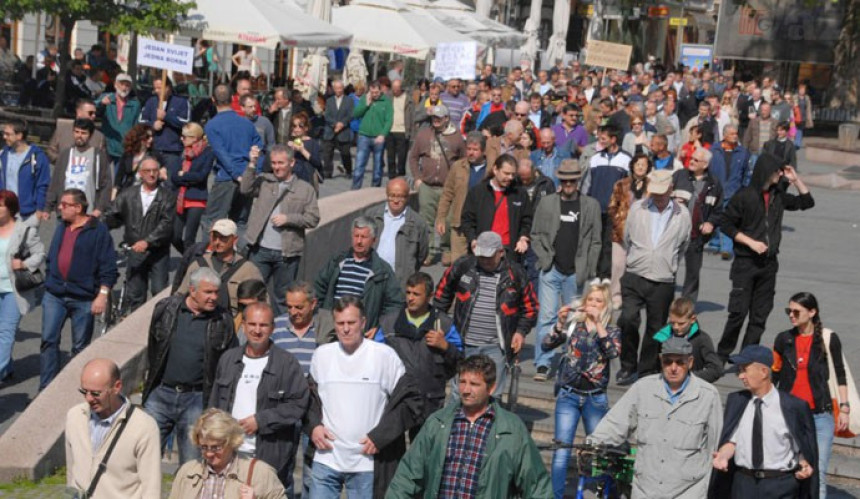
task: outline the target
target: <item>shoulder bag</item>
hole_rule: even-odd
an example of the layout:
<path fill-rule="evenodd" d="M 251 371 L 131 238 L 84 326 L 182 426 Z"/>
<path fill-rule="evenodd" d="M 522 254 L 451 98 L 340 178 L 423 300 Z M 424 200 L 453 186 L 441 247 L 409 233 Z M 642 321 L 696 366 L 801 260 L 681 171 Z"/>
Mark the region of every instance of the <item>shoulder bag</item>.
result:
<path fill-rule="evenodd" d="M 846 378 L 848 400 L 851 410 L 849 414 L 849 421 L 848 430 L 841 432 L 835 430 L 835 436 L 845 438 L 852 438 L 860 434 L 860 395 L 858 395 L 857 389 L 848 365 L 843 354 L 842 362 L 844 366 Z M 838 383 L 837 381 L 833 359 L 830 350 L 830 339 L 833 332 L 827 328 L 823 328 L 823 341 L 827 355 L 828 369 L 829 373 L 828 384 L 831 398 L 833 402 L 834 419 L 838 421 L 839 411 L 839 403 L 846 401 L 839 399 Z"/>
<path fill-rule="evenodd" d="M 40 268 L 35 271 L 31 271 L 26 268 L 14 270 L 15 282 L 15 287 L 18 292 L 25 292 L 44 284 L 44 275 Z M 25 231 L 17 252 L 14 254 L 14 258 L 19 259 L 23 261 L 27 259 L 32 255 L 27 247 L 27 241 L 31 227 L 27 227 Z"/>

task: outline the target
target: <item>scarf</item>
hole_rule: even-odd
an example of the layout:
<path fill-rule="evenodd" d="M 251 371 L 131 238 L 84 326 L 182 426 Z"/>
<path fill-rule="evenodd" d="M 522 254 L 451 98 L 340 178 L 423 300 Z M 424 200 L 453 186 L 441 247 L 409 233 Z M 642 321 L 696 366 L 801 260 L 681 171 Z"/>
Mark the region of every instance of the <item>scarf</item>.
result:
<path fill-rule="evenodd" d="M 182 172 L 187 172 L 191 169 L 192 161 L 199 156 L 208 144 L 203 139 L 185 148 L 183 155 Z M 177 204 L 176 211 L 181 216 L 184 212 L 185 195 L 187 190 L 187 186 L 180 186 L 177 198 Z"/>

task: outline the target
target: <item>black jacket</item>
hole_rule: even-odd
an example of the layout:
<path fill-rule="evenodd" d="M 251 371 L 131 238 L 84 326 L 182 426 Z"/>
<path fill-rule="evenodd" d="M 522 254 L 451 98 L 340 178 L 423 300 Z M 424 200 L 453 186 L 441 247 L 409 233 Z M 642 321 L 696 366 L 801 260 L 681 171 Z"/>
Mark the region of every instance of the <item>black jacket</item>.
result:
<path fill-rule="evenodd" d="M 125 189 L 134 185 L 137 172 L 135 166 L 139 166 L 134 164 L 134 154 L 124 153 L 120 158 L 117 167 L 114 182 L 114 187 L 120 192 Z M 157 160 L 159 165 L 166 165 L 160 153 L 149 149 L 145 154 L 153 157 Z"/>
<path fill-rule="evenodd" d="M 817 499 L 819 495 L 819 485 L 818 454 L 815 425 L 811 411 L 805 402 L 785 392 L 780 391 L 780 406 L 789 431 L 797 444 L 803 457 L 813 468 L 813 475 L 809 478 L 800 482 L 800 490 L 799 499 Z M 720 447 L 729 441 L 739 424 L 741 418 L 752 397 L 751 391 L 746 390 L 730 393 L 726 401 L 724 423 L 719 443 Z M 708 499 L 719 499 L 732 498 L 731 489 L 735 467 L 734 460 L 730 460 L 728 472 L 713 471 L 708 495 Z"/>
<path fill-rule="evenodd" d="M 763 145 L 763 150 L 780 158 L 785 165 L 790 165 L 796 168 L 797 164 L 796 149 L 791 139 L 787 139 L 781 143 L 778 139 L 774 138 Z"/>
<path fill-rule="evenodd" d="M 542 197 L 556 192 L 557 190 L 555 185 L 551 178 L 548 177 L 536 169 L 534 174 L 535 176 L 534 182 L 535 184 L 534 189 L 530 197 L 531 206 L 533 211 L 537 208 L 538 203 Z M 518 178 L 515 183 L 528 193 L 527 189 Z"/>
<path fill-rule="evenodd" d="M 373 499 L 383 499 L 400 461 L 406 451 L 405 433 L 413 427 L 424 424 L 422 397 L 413 378 L 407 372 L 398 382 L 388 399 L 379 423 L 367 434 L 379 451 L 374 457 L 374 468 Z M 305 421 L 305 431 L 310 436 L 313 429 L 322 424 L 322 403 L 318 393 L 317 384 L 310 375 L 308 381 L 311 391 L 310 404 Z M 313 459 L 314 444 L 310 441 L 305 459 Z"/>
<path fill-rule="evenodd" d="M 516 263 L 511 263 L 505 257 L 501 263 L 501 275 L 498 282 L 496 296 L 497 309 L 496 314 L 504 342 L 501 346 L 507 353 L 514 333 L 518 332 L 525 336 L 536 324 L 539 308 L 536 293 L 524 269 Z M 477 298 L 478 280 L 477 256 L 467 255 L 458 260 L 446 270 L 438 285 L 434 298 L 434 307 L 445 312 L 454 304 L 454 324 L 467 344 L 470 317 Z"/>
<path fill-rule="evenodd" d="M 149 247 L 147 253 L 160 249 L 168 249 L 173 233 L 173 223 L 175 214 L 176 200 L 172 192 L 162 185 L 158 189 L 154 199 L 147 213 L 144 215 L 142 202 L 139 187 L 132 188 L 123 190 L 112 203 L 104 215 L 104 220 L 110 229 L 115 229 L 124 225 L 123 241 L 130 246 L 141 240 L 147 241 Z"/>
<path fill-rule="evenodd" d="M 145 381 L 142 398 L 144 403 L 151 393 L 160 383 L 165 369 L 173 335 L 176 330 L 178 316 L 187 296 L 187 294 L 169 296 L 159 301 L 154 308 L 150 325 L 147 348 L 148 371 Z M 233 319 L 229 312 L 219 306 L 210 314 L 205 341 L 203 399 L 209 400 L 219 359 L 224 352 L 238 345 L 238 341 L 234 332 Z"/>
<path fill-rule="evenodd" d="M 722 231 L 733 240 L 739 231 L 755 240 L 763 242 L 768 246 L 766 256 L 775 258 L 778 253 L 781 239 L 783 211 L 809 210 L 815 204 L 811 193 L 796 195 L 785 193 L 785 187 L 781 182 L 769 187 L 770 199 L 766 210 L 762 188 L 772 174 L 783 166 L 781 160 L 770 154 L 762 153 L 755 164 L 750 185 L 740 190 L 731 198 L 723 215 L 720 225 Z M 754 251 L 744 244 L 736 244 L 734 249 L 737 257 L 759 257 Z"/>
<path fill-rule="evenodd" d="M 812 342 L 808 367 L 809 381 L 815 405 L 814 412 L 821 412 L 832 413 L 833 406 L 828 384 L 829 378 L 829 371 L 826 353 L 821 336 L 816 334 Z M 797 373 L 797 361 L 796 338 L 799 334 L 796 327 L 777 334 L 774 343 L 774 351 L 782 361 L 777 363 L 780 370 L 774 370 L 773 376 L 775 385 L 783 391 L 790 392 L 794 386 Z M 836 333 L 831 333 L 829 347 L 833 362 L 838 385 L 846 385 L 847 382 L 840 341 Z"/>
<path fill-rule="evenodd" d="M 463 358 L 461 337 L 449 316 L 443 312 L 431 308 L 429 317 L 417 328 L 408 321 L 405 309 L 382 317 L 375 339 L 393 348 L 405 365 L 407 374 L 412 376 L 424 398 L 424 418 L 442 407 L 445 400 L 447 382 L 456 374 L 458 362 Z M 449 347 L 444 351 L 427 346 L 424 339 L 427 333 L 434 329 L 438 319 L 440 330 L 445 333 Z"/>
<path fill-rule="evenodd" d="M 496 210 L 496 203 L 493 188 L 490 184 L 490 179 L 484 179 L 468 192 L 461 216 L 461 229 L 469 244 L 476 239 L 480 233 L 491 230 Z M 510 186 L 504 191 L 503 196 L 507 203 L 509 222 L 510 237 L 509 250 L 513 251 L 515 245 L 519 238 L 523 236 L 529 237 L 532 222 L 533 208 L 528 195 L 524 189 L 512 182 Z"/>
<path fill-rule="evenodd" d="M 723 191 L 721 183 L 706 170 L 704 179 L 705 185 L 698 198 L 694 199 L 691 198 L 695 191 L 694 186 L 695 176 L 690 170 L 680 169 L 673 174 L 674 195 L 684 200 L 691 216 L 692 231 L 691 236 L 691 243 L 703 246 L 713 233 L 709 236 L 701 237 L 701 225 L 706 222 L 711 223 L 715 229 L 719 227 L 723 210 Z"/>
<path fill-rule="evenodd" d="M 268 355 L 268 360 L 257 387 L 256 408 L 255 416 L 258 428 L 256 439 L 255 457 L 272 466 L 277 472 L 283 484 L 292 473 L 295 455 L 294 438 L 297 424 L 301 422 L 309 403 L 309 388 L 298 360 L 291 354 L 271 343 Z M 235 399 L 236 389 L 241 380 L 244 367 L 243 356 L 245 351 L 245 347 L 236 347 L 225 352 L 219 360 L 214 385 L 207 405 L 231 413 Z"/>

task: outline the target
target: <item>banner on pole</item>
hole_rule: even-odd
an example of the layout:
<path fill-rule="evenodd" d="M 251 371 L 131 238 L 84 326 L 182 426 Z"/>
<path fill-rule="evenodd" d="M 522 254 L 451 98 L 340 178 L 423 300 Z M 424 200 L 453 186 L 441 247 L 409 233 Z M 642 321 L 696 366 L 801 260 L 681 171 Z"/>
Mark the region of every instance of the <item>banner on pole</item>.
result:
<path fill-rule="evenodd" d="M 680 62 L 686 67 L 692 70 L 702 70 L 706 64 L 713 68 L 713 47 L 708 45 L 682 44 Z"/>
<path fill-rule="evenodd" d="M 632 45 L 619 44 L 591 39 L 588 41 L 585 64 L 589 66 L 593 66 L 620 70 L 625 71 L 628 69 L 632 50 Z"/>
<path fill-rule="evenodd" d="M 445 80 L 455 78 L 473 80 L 476 74 L 477 46 L 475 41 L 465 42 L 441 43 L 437 45 L 436 49 L 434 69 L 434 75 Z"/>
<path fill-rule="evenodd" d="M 138 38 L 137 61 L 139 65 L 187 74 L 191 74 L 193 70 L 194 48 L 180 45 L 176 45 L 145 38 Z"/>

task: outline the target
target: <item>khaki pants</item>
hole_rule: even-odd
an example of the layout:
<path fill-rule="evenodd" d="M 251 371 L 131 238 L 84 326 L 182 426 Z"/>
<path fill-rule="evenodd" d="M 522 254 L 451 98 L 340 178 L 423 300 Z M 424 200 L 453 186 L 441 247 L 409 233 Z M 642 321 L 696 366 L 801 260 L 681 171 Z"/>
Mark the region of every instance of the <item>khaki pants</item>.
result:
<path fill-rule="evenodd" d="M 440 238 L 435 230 L 435 223 L 439 202 L 444 188 L 440 186 L 429 186 L 423 183 L 419 187 L 418 192 L 419 212 L 430 230 L 429 239 L 429 254 L 431 258 L 437 256 L 441 251 L 450 249 L 450 231 L 446 226 L 446 234 Z M 445 225 L 450 226 L 450 215 Z"/>
<path fill-rule="evenodd" d="M 450 233 L 451 255 L 451 259 L 452 263 L 461 257 L 468 254 L 468 245 L 467 238 L 459 232 L 459 227 L 457 228 L 451 228 Z"/>

